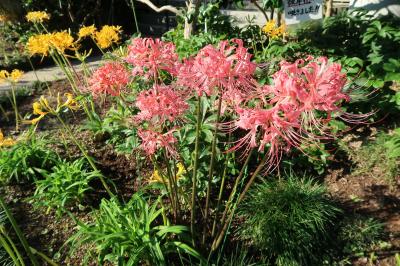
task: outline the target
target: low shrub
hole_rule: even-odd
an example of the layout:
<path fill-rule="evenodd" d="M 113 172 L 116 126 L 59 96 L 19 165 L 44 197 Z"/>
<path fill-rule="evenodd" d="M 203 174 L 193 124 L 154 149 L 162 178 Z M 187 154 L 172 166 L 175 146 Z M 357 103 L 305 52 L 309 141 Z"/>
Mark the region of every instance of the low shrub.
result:
<path fill-rule="evenodd" d="M 89 184 L 91 180 L 98 178 L 101 173 L 87 170 L 85 157 L 73 162 L 60 161 L 52 168 L 51 172 L 43 171 L 42 172 L 44 179 L 35 181 L 37 187 L 32 201 L 35 208 L 44 207 L 48 210 L 55 209 L 57 214 L 59 215 L 64 212 L 67 207 L 81 203 L 84 198 L 85 194 L 88 190 L 92 189 Z"/>
<path fill-rule="evenodd" d="M 325 245 L 330 238 L 328 230 L 333 223 L 333 221 L 340 211 L 331 200 L 327 197 L 325 188 L 312 180 L 307 178 L 299 179 L 294 176 L 289 176 L 286 180 L 276 181 L 264 181 L 256 186 L 251 190 L 243 203 L 239 208 L 239 215 L 244 221 L 240 226 L 237 232 L 238 236 L 243 240 L 249 241 L 274 260 L 277 265 L 310 265 L 320 262 Z"/>
<path fill-rule="evenodd" d="M 156 201 L 151 205 L 139 194 L 134 194 L 131 200 L 127 204 L 122 204 L 115 198 L 108 200 L 103 198 L 99 210 L 94 213 L 94 222 L 90 224 L 85 224 L 78 222 L 79 227 L 77 232 L 68 242 L 74 248 L 72 252 L 82 245 L 88 243 L 94 244 L 98 253 L 98 262 L 100 266 L 106 261 L 120 265 L 156 265 L 168 265 L 168 257 L 174 254 L 178 254 L 185 253 L 201 259 L 199 253 L 177 238 L 185 239 L 186 227 L 177 225 L 171 226 L 165 216 L 164 209 L 158 207 L 160 202 Z M 158 226 L 157 222 L 165 222 Z M 93 254 L 88 254 L 88 256 L 93 256 Z"/>
<path fill-rule="evenodd" d="M 40 170 L 50 170 L 55 164 L 59 160 L 59 156 L 55 152 L 48 148 L 48 142 L 41 138 L 36 138 L 34 137 L 25 141 L 20 141 L 9 149 L 0 150 L 0 182 L 3 183 L 16 182 L 21 183 L 36 180 Z"/>

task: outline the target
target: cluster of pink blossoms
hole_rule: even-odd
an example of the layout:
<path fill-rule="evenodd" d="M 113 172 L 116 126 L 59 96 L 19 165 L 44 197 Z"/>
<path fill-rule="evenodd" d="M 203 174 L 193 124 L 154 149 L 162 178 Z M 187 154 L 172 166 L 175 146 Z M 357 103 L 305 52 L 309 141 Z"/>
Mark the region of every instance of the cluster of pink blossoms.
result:
<path fill-rule="evenodd" d="M 228 41 L 221 41 L 218 48 L 208 45 L 201 49 L 195 57 L 187 59 L 184 63 L 180 65 L 177 76 L 177 83 L 181 86 L 194 90 L 200 96 L 204 94 L 209 96 L 217 92 L 232 91 L 232 90 L 247 91 L 255 86 L 255 82 L 253 76 L 256 66 L 251 60 L 251 55 L 243 45 L 243 41 L 236 38 L 231 46 Z"/>
<path fill-rule="evenodd" d="M 122 64 L 115 62 L 109 62 L 97 69 L 89 80 L 89 89 L 92 93 L 94 97 L 96 97 L 101 94 L 109 94 L 113 96 L 118 96 L 128 83 L 130 78 L 129 72 L 126 69 Z"/>
<path fill-rule="evenodd" d="M 168 155 L 176 155 L 176 152 L 174 146 L 176 139 L 173 135 L 173 130 L 169 131 L 165 133 L 161 133 L 151 130 L 146 130 L 139 128 L 138 132 L 138 136 L 140 137 L 142 141 L 141 148 L 144 150 L 146 154 L 150 156 L 154 154 L 158 149 L 164 148 L 166 151 Z"/>
<path fill-rule="evenodd" d="M 128 55 L 124 60 L 134 66 L 132 74 L 135 76 L 137 75 L 141 75 L 148 79 L 157 77 L 160 70 L 164 70 L 172 74 L 176 73 L 176 65 L 178 62 L 178 56 L 175 50 L 175 44 L 168 42 L 164 42 L 159 39 L 143 38 L 137 38 L 132 40 L 132 44 L 128 46 Z"/>
<path fill-rule="evenodd" d="M 247 135 L 238 141 L 233 149 L 238 149 L 244 146 L 246 151 L 258 147 L 259 152 L 269 145 L 269 160 L 274 162 L 278 161 L 283 150 L 293 147 L 300 147 L 302 142 L 325 136 L 324 127 L 334 113 L 341 113 L 340 106 L 343 101 L 350 101 L 349 96 L 342 91 L 346 83 L 346 77 L 341 71 L 341 65 L 334 63 L 329 63 L 326 57 L 314 59 L 310 57 L 305 60 L 298 60 L 294 63 L 282 62 L 280 70 L 273 75 L 273 86 L 264 86 L 261 92 L 249 100 L 257 107 L 249 108 L 236 107 L 237 119 L 234 123 L 234 129 L 238 128 L 248 131 Z M 318 131 L 319 137 L 313 131 Z"/>
<path fill-rule="evenodd" d="M 175 121 L 177 119 L 184 114 L 184 112 L 188 109 L 188 105 L 178 93 L 174 90 L 172 86 L 162 85 L 154 85 L 152 89 L 145 91 L 141 92 L 138 96 L 136 100 L 136 107 L 138 107 L 140 111 L 134 118 L 138 121 L 152 121 L 152 124 L 164 124 L 167 120 L 171 122 Z"/>
<path fill-rule="evenodd" d="M 223 101 L 222 113 L 228 110 L 237 118 L 232 121 L 221 124 L 232 130 L 240 129 L 247 132 L 244 137 L 236 141 L 232 150 L 242 149 L 246 151 L 255 148 L 262 152 L 268 146 L 269 161 L 272 165 L 278 161 L 282 152 L 292 147 L 298 147 L 306 141 L 327 136 L 326 125 L 334 113 L 346 117 L 339 107 L 343 102 L 351 100 L 344 90 L 347 76 L 341 72 L 341 65 L 334 63 L 329 63 L 327 58 L 323 57 L 315 59 L 311 57 L 291 63 L 285 61 L 281 63 L 281 69 L 273 75 L 273 85 L 260 86 L 254 79 L 256 64 L 251 61 L 251 55 L 241 40 L 221 41 L 217 48 L 209 44 L 201 49 L 196 56 L 180 61 L 173 43 L 145 38 L 136 38 L 128 48 L 129 52 L 125 61 L 133 66 L 133 75 L 143 77 L 152 84 L 151 88 L 138 94 L 135 105 L 140 111 L 134 118 L 139 130 L 138 134 L 142 141 L 142 148 L 149 155 L 154 154 L 158 149 L 165 148 L 169 154 L 176 154 L 174 147 L 176 140 L 173 134 L 174 122 L 180 119 L 189 108 L 185 100 L 195 95 L 204 96 L 218 95 Z M 117 63 L 108 63 L 96 71 L 90 81 L 93 94 L 102 93 L 117 95 L 130 79 L 125 67 Z M 167 71 L 174 79 L 171 84 L 165 85 L 160 77 L 161 71 Z"/>

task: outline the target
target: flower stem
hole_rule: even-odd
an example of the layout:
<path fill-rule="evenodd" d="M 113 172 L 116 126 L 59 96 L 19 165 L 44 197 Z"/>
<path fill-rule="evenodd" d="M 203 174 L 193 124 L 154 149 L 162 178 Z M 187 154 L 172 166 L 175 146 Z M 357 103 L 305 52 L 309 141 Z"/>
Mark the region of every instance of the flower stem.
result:
<path fill-rule="evenodd" d="M 216 123 L 213 136 L 211 156 L 209 170 L 209 175 L 207 187 L 206 201 L 205 210 L 205 225 L 207 225 L 210 199 L 211 189 L 212 178 L 214 174 L 214 169 L 216 154 L 216 146 L 218 135 L 219 125 L 221 112 L 222 102 L 222 97 L 219 97 L 218 104 Z M 203 231 L 202 241 L 202 245 L 204 245 L 206 240 L 207 226 L 204 226 Z"/>
<path fill-rule="evenodd" d="M 88 154 L 82 145 L 77 139 L 71 129 L 63 120 L 59 115 L 57 112 L 56 116 L 57 118 L 63 126 L 66 131 L 67 134 L 71 137 L 73 141 L 78 147 L 91 166 L 93 170 L 100 173 L 93 160 L 92 159 Z M 99 177 L 102 184 L 109 195 L 111 197 L 115 196 L 114 195 L 111 191 L 106 182 L 102 174 L 100 174 Z"/>
<path fill-rule="evenodd" d="M 264 165 L 268 158 L 268 154 L 265 154 L 263 158 L 258 166 L 247 183 L 244 189 L 239 196 L 237 201 L 235 205 L 238 206 L 245 196 L 247 192 L 264 166 Z M 229 218 L 224 221 L 222 220 L 224 224 L 218 236 L 214 241 L 212 245 L 211 250 L 212 252 L 216 250 L 219 246 L 227 230 L 235 212 L 235 208 L 233 208 L 230 213 Z"/>
<path fill-rule="evenodd" d="M 16 131 L 19 131 L 19 115 L 17 103 L 16 99 L 15 86 L 14 82 L 12 82 L 11 87 L 12 94 L 13 106 L 15 114 L 16 126 Z"/>
<path fill-rule="evenodd" d="M 5 203 L 1 195 L 0 196 L 0 203 L 1 207 L 4 211 L 14 230 L 22 245 L 26 252 L 26 253 L 30 260 L 33 266 L 39 266 L 39 264 L 36 258 L 32 253 L 26 239 L 22 233 L 11 212 L 8 207 Z"/>
<path fill-rule="evenodd" d="M 199 156 L 200 133 L 202 115 L 201 112 L 201 98 L 199 95 L 198 99 L 197 108 L 197 118 L 196 131 L 195 150 L 194 163 L 192 181 L 192 189 L 191 210 L 191 223 L 190 227 L 193 238 L 193 245 L 194 243 L 194 226 L 196 214 L 196 209 L 197 187 L 197 175 Z"/>

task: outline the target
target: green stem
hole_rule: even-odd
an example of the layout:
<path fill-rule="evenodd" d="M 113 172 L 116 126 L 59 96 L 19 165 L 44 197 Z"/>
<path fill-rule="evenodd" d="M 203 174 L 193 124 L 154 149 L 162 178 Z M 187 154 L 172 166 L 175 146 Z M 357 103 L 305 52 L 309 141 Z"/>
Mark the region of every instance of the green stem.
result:
<path fill-rule="evenodd" d="M 235 205 L 238 206 L 245 196 L 249 189 L 255 180 L 255 179 L 264 166 L 264 165 L 268 158 L 268 154 L 265 154 L 264 157 L 256 169 L 247 183 L 244 189 L 239 196 L 237 201 Z M 235 212 L 235 208 L 233 208 L 227 220 L 223 221 L 224 223 L 223 227 L 218 236 L 214 241 L 212 245 L 211 250 L 214 251 L 218 248 L 227 230 Z"/>
<path fill-rule="evenodd" d="M 26 252 L 33 266 L 39 266 L 37 259 L 34 256 L 31 251 L 26 239 L 22 233 L 8 207 L 5 203 L 1 195 L 0 196 L 0 204 L 8 218 L 15 232 Z"/>
<path fill-rule="evenodd" d="M 211 237 L 214 237 L 216 228 L 216 224 L 219 210 L 220 209 L 223 191 L 225 187 L 225 180 L 227 171 L 227 167 L 229 159 L 229 155 L 232 153 L 227 153 L 226 155 L 223 173 L 218 196 L 217 205 L 215 211 L 216 212 L 214 216 L 211 234 Z M 228 143 L 230 141 L 231 135 L 229 135 L 229 139 Z"/>
<path fill-rule="evenodd" d="M 5 238 L 0 234 L 0 246 L 4 247 L 3 248 L 11 258 L 15 265 L 15 266 L 19 266 L 21 265 L 16 255 L 10 246 L 7 242 Z"/>
<path fill-rule="evenodd" d="M 219 97 L 218 104 L 216 123 L 213 136 L 211 156 L 209 170 L 209 174 L 207 188 L 206 200 L 205 211 L 205 225 L 209 224 L 208 223 L 208 216 L 210 199 L 211 189 L 212 178 L 214 174 L 214 169 L 216 154 L 216 146 L 218 135 L 220 118 L 221 114 L 222 101 L 222 97 Z M 205 243 L 207 231 L 207 226 L 204 226 L 203 231 L 202 241 L 202 245 L 206 244 Z"/>
<path fill-rule="evenodd" d="M 11 87 L 13 103 L 14 110 L 15 114 L 16 126 L 16 131 L 19 131 L 19 114 L 17 105 L 15 89 L 15 86 L 14 82 L 12 82 Z"/>
<path fill-rule="evenodd" d="M 136 28 L 136 32 L 139 33 L 140 33 L 140 32 L 137 19 L 136 12 L 134 4 L 134 1 L 132 0 L 130 0 L 131 4 L 132 12 L 133 12 L 134 20 Z"/>
<path fill-rule="evenodd" d="M 224 210 L 221 221 L 224 222 L 227 214 L 231 206 L 231 204 L 235 194 L 236 194 L 237 188 L 245 172 L 245 170 L 250 160 L 253 150 L 251 150 L 248 155 L 246 159 L 237 178 L 236 178 L 234 186 L 231 192 Z"/>
<path fill-rule="evenodd" d="M 30 247 L 33 253 L 38 255 L 45 261 L 52 266 L 58 266 L 58 264 L 56 263 L 51 259 L 43 253 L 39 251 L 38 251 L 32 247 Z"/>
<path fill-rule="evenodd" d="M 196 212 L 197 180 L 197 175 L 199 156 L 200 133 L 202 115 L 201 117 L 201 98 L 199 95 L 198 99 L 197 108 L 197 119 L 196 130 L 195 151 L 194 163 L 192 181 L 192 189 L 191 210 L 191 223 L 190 227 L 193 238 L 193 242 L 194 240 L 194 231 Z"/>
<path fill-rule="evenodd" d="M 70 136 L 73 141 L 78 147 L 91 166 L 93 170 L 100 173 L 100 172 L 92 159 L 88 154 L 82 145 L 76 138 L 70 127 L 65 123 L 59 115 L 60 114 L 56 114 L 57 119 L 58 119 L 63 126 L 66 131 L 66 133 Z M 106 182 L 102 174 L 100 174 L 99 177 L 102 184 L 109 195 L 111 197 L 115 196 L 114 195 L 111 191 Z"/>
<path fill-rule="evenodd" d="M 170 184 L 170 187 L 173 194 L 175 206 L 174 212 L 175 220 L 176 220 L 179 214 L 179 203 L 177 186 L 176 181 L 176 173 L 173 173 L 172 169 L 171 171 L 170 163 L 168 162 L 166 154 L 167 154 L 165 150 L 164 151 L 164 157 L 167 169 L 167 172 Z"/>
<path fill-rule="evenodd" d="M 24 260 L 23 260 L 22 256 L 14 243 L 10 237 L 5 233 L 4 232 L 4 236 L 10 244 L 14 251 L 14 252 L 16 255 L 19 261 L 22 266 L 25 266 Z"/>

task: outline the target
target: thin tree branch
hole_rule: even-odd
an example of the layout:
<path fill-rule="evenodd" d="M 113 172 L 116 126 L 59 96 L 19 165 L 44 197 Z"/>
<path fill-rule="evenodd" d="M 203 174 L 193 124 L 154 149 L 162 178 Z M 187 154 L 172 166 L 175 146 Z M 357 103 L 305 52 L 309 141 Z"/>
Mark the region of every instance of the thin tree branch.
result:
<path fill-rule="evenodd" d="M 177 15 L 181 15 L 181 11 L 174 7 L 175 6 L 167 5 L 159 7 L 155 6 L 150 0 L 137 0 L 137 1 L 142 3 L 146 5 L 158 13 L 165 11 L 168 11 L 173 13 Z"/>
<path fill-rule="evenodd" d="M 258 4 L 256 0 L 251 0 L 251 4 L 252 2 L 262 13 L 268 22 L 270 20 L 265 10 Z"/>

